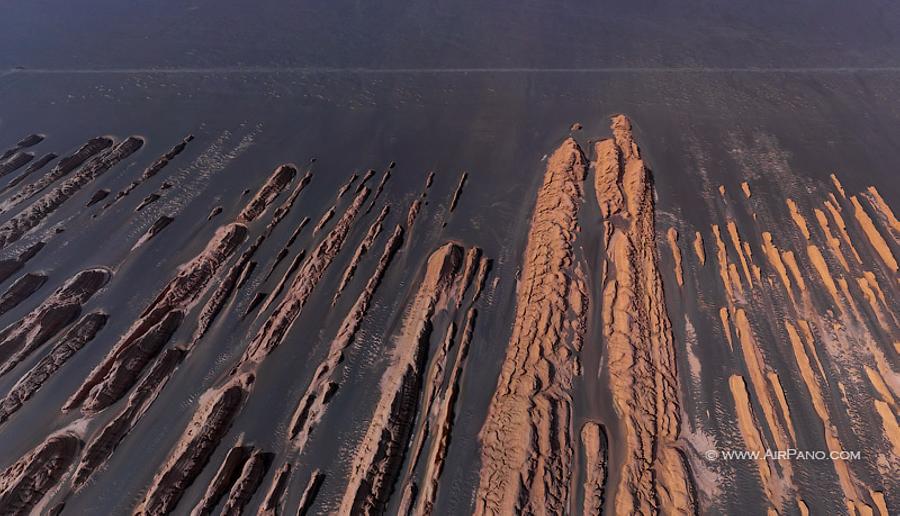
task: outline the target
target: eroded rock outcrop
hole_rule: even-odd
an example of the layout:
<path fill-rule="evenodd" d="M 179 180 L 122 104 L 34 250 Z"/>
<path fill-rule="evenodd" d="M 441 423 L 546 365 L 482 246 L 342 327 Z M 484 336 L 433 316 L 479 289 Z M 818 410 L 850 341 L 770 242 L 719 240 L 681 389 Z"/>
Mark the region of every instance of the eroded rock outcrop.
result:
<path fill-rule="evenodd" d="M 65 432 L 50 436 L 39 445 L 0 474 L 0 514 L 11 515 L 22 515 L 29 514 L 48 492 L 56 486 L 77 456 L 82 442 L 75 434 Z"/>
<path fill-rule="evenodd" d="M 583 198 L 582 182 L 588 167 L 582 152 L 574 139 L 568 138 L 548 159 L 543 184 L 537 194 L 517 293 L 516 316 L 501 373 L 480 437 L 482 442 L 482 464 L 475 505 L 476 514 L 506 514 L 515 512 L 564 513 L 569 511 L 573 453 L 570 430 L 572 381 L 580 369 L 574 354 L 579 350 L 585 304 L 583 283 L 576 273 L 573 244 L 577 230 L 577 214 Z"/>
<path fill-rule="evenodd" d="M 402 465 L 410 433 L 417 414 L 423 364 L 427 356 L 434 315 L 440 302 L 444 301 L 459 271 L 463 256 L 463 248 L 449 242 L 431 254 L 418 289 L 411 302 L 399 334 L 396 338 L 391 364 L 381 380 L 381 394 L 367 431 L 353 458 L 349 481 L 342 500 L 340 512 L 344 514 L 379 514 L 384 511 L 385 504 Z"/>
<path fill-rule="evenodd" d="M 253 380 L 253 375 L 242 375 L 235 378 L 223 386 L 207 391 L 199 401 L 199 406 L 192 420 L 152 483 L 143 501 L 135 510 L 135 514 L 147 515 L 154 514 L 165 514 L 173 511 L 184 493 L 204 468 L 213 452 L 229 429 L 248 393 Z"/>
<path fill-rule="evenodd" d="M 60 159 L 54 167 L 45 175 L 33 183 L 25 186 L 17 193 L 0 206 L 0 211 L 5 211 L 44 190 L 54 182 L 68 175 L 87 161 L 113 145 L 113 139 L 106 137 L 97 137 L 89 140 L 74 153 Z M 95 165 L 101 160 L 95 159 L 91 161 L 91 165 Z"/>
<path fill-rule="evenodd" d="M 176 275 L 86 379 L 81 386 L 66 403 L 64 410 L 70 410 L 86 402 L 85 410 L 89 412 L 99 411 L 118 399 L 127 392 L 142 369 L 159 351 L 180 323 L 184 312 L 194 303 L 224 262 L 247 237 L 247 228 L 239 224 L 231 224 L 220 228 L 204 250 L 193 259 L 182 266 Z"/>
<path fill-rule="evenodd" d="M 601 206 L 614 206 L 605 220 L 608 273 L 602 286 L 602 325 L 607 351 L 610 385 L 615 410 L 623 422 L 625 457 L 619 472 L 614 506 L 617 513 L 655 514 L 663 510 L 673 514 L 690 514 L 696 511 L 693 483 L 686 459 L 678 443 L 680 428 L 680 406 L 673 334 L 665 303 L 656 242 L 653 182 L 635 142 L 628 119 L 620 115 L 613 118 L 612 128 L 617 153 L 598 154 L 598 160 L 618 154 L 618 159 L 610 163 L 598 163 L 597 169 L 616 177 L 605 182 L 616 182 L 618 189 L 610 187 L 611 197 L 597 197 Z"/>
<path fill-rule="evenodd" d="M 94 312 L 84 316 L 69 329 L 59 340 L 52 350 L 19 379 L 0 403 L 0 423 L 4 422 L 7 418 L 15 412 L 42 387 L 44 383 L 74 355 L 95 337 L 105 325 L 108 319 L 107 315 L 101 312 Z"/>
<path fill-rule="evenodd" d="M 117 145 L 108 152 L 98 157 L 80 169 L 77 173 L 49 192 L 30 204 L 26 209 L 0 226 L 0 249 L 18 240 L 28 232 L 36 227 L 48 216 L 86 185 L 104 173 L 119 162 L 127 158 L 142 147 L 145 142 L 142 138 L 131 136 Z"/>
<path fill-rule="evenodd" d="M 300 267 L 285 297 L 276 308 L 260 329 L 250 344 L 243 360 L 245 362 L 259 362 L 279 344 L 302 310 L 315 287 L 342 248 L 353 223 L 369 193 L 368 187 L 360 191 L 330 232 L 310 254 Z M 274 294 L 269 301 L 275 299 Z"/>
<path fill-rule="evenodd" d="M 112 274 L 109 270 L 102 268 L 94 268 L 79 272 L 53 293 L 40 305 L 20 320 L 8 326 L 0 332 L 0 375 L 6 374 L 25 358 L 60 332 L 80 315 L 83 304 L 107 283 Z"/>

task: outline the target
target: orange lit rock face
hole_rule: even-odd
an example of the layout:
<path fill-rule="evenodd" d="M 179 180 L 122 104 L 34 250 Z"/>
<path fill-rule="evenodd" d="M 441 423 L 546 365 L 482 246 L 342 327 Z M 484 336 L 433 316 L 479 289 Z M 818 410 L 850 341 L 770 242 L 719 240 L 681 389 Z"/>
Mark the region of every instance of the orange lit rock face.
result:
<path fill-rule="evenodd" d="M 583 199 L 583 185 L 587 164 L 579 145 L 570 137 L 548 158 L 544 179 L 536 198 L 516 298 L 516 314 L 499 381 L 480 435 L 482 444 L 480 481 L 476 494 L 475 512 L 479 514 L 511 513 L 516 511 L 562 513 L 569 509 L 573 458 L 576 449 L 570 437 L 571 389 L 578 371 L 577 354 L 581 347 L 579 331 L 582 327 L 583 313 L 575 312 L 570 298 L 583 296 L 582 280 L 576 272 L 573 244 L 578 230 L 577 215 Z"/>
<path fill-rule="evenodd" d="M 447 168 L 375 162 L 341 171 L 328 166 L 268 163 L 243 177 L 240 188 L 206 177 L 253 142 L 248 136 L 231 147 L 202 133 L 172 139 L 148 156 L 150 137 L 98 137 L 59 153 L 44 153 L 43 135 L 30 135 L 3 153 L 0 172 L 0 438 L 0 514 L 92 512 L 108 498 L 119 499 L 111 514 L 709 514 L 728 513 L 889 515 L 897 512 L 900 390 L 897 259 L 899 231 L 891 184 L 871 186 L 837 173 L 795 174 L 770 141 L 759 164 L 737 138 L 720 144 L 746 161 L 745 175 L 713 177 L 711 160 L 696 160 L 708 179 L 651 158 L 673 151 L 663 130 L 618 115 L 593 134 L 587 118 L 549 148 L 530 140 L 527 160 L 506 198 L 492 189 L 477 162 Z M 115 258 L 99 251 L 85 264 L 72 249 L 97 247 L 111 221 L 124 226 Z M 791 449 L 820 451 L 836 457 L 812 461 L 764 453 Z M 700 186 L 690 207 L 671 187 Z M 764 454 L 744 461 L 723 459 L 726 449 Z"/>
<path fill-rule="evenodd" d="M 695 509 L 693 478 L 678 443 L 681 421 L 674 339 L 666 307 L 658 263 L 653 192 L 650 173 L 645 166 L 633 137 L 629 120 L 622 115 L 613 118 L 614 142 L 621 158 L 617 164 L 598 164 L 597 169 L 618 169 L 618 183 L 625 200 L 622 218 L 611 218 L 611 231 L 607 231 L 606 258 L 612 271 L 605 279 L 602 298 L 603 336 L 608 358 L 610 385 L 615 409 L 623 424 L 625 457 L 620 467 L 613 506 L 618 513 L 655 513 L 664 509 L 676 513 L 692 513 Z M 669 231 L 669 242 L 677 249 L 674 232 Z M 680 253 L 677 254 L 675 267 L 680 267 Z M 606 199 L 601 197 L 597 200 L 602 206 Z"/>

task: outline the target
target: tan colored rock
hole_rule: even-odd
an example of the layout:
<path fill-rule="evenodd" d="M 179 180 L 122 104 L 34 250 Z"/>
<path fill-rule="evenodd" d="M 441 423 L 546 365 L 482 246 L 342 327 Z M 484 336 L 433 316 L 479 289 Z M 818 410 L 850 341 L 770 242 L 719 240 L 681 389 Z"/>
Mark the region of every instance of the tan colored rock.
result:
<path fill-rule="evenodd" d="M 674 228 L 670 228 L 667 232 L 667 237 L 673 257 L 676 280 L 680 288 L 684 282 L 683 280 L 682 258 L 680 249 L 678 245 L 678 231 Z"/>
<path fill-rule="evenodd" d="M 581 440 L 584 457 L 584 490 L 583 515 L 598 515 L 602 513 L 606 487 L 607 467 L 607 445 L 605 431 L 601 424 L 588 420 L 583 426 L 581 432 Z"/>
<path fill-rule="evenodd" d="M 674 339 L 665 304 L 656 245 L 654 198 L 651 177 L 642 160 L 632 135 L 629 121 L 622 115 L 612 118 L 615 140 L 622 157 L 620 189 L 625 199 L 624 218 L 612 220 L 611 233 L 606 249 L 606 258 L 610 265 L 602 300 L 603 334 L 606 340 L 610 386 L 615 410 L 623 422 L 624 452 L 614 504 L 615 512 L 652 514 L 663 510 L 674 514 L 691 513 L 696 510 L 695 491 L 684 453 L 679 447 L 680 413 Z"/>
<path fill-rule="evenodd" d="M 570 137 L 548 159 L 543 183 L 537 194 L 517 292 L 516 317 L 497 387 L 488 410 L 487 418 L 480 434 L 482 449 L 480 480 L 475 496 L 475 514 L 511 513 L 515 511 L 563 513 L 571 510 L 570 492 L 573 451 L 568 428 L 572 382 L 579 369 L 574 357 L 574 338 L 565 334 L 564 321 L 570 317 L 569 292 L 577 287 L 573 278 L 574 242 L 577 227 L 577 213 L 583 197 L 582 184 L 586 171 L 586 164 L 580 148 Z"/>
<path fill-rule="evenodd" d="M 887 267 L 895 273 L 898 271 L 898 265 L 890 248 L 884 238 L 876 228 L 872 220 L 862 206 L 856 196 L 851 196 L 850 199 L 854 207 L 854 215 L 860 225 L 870 244 L 875 251 L 880 257 Z"/>
<path fill-rule="evenodd" d="M 788 198 L 786 201 L 792 219 L 798 227 L 805 238 L 809 240 L 811 236 L 808 227 L 806 220 L 799 212 L 797 205 L 792 199 Z"/>
<path fill-rule="evenodd" d="M 697 231 L 694 238 L 693 245 L 695 253 L 702 267 L 706 261 L 706 256 L 702 234 L 698 231 Z"/>
<path fill-rule="evenodd" d="M 395 346 L 389 366 L 380 383 L 381 394 L 367 431 L 353 457 L 348 482 L 339 510 L 341 514 L 382 514 L 391 491 L 396 482 L 418 411 L 422 373 L 421 368 L 427 357 L 433 317 L 440 307 L 449 305 L 447 297 L 460 271 L 464 251 L 456 244 L 448 243 L 433 252 L 429 258 L 424 275 L 419 282 L 419 287 L 408 308 L 399 334 L 395 339 Z"/>

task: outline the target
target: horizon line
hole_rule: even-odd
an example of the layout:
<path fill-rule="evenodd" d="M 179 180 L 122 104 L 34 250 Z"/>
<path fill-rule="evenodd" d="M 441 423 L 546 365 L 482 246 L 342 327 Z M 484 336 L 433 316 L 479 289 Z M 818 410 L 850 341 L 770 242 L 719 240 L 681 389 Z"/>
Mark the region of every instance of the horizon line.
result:
<path fill-rule="evenodd" d="M 128 68 L 10 68 L 1 73 L 0 76 L 13 75 L 80 74 L 108 74 L 121 75 L 144 74 L 284 74 L 356 74 L 365 75 L 388 74 L 481 74 L 534 73 L 555 74 L 578 73 L 837 73 L 900 72 L 900 66 L 868 67 L 606 67 L 552 68 L 509 67 L 428 68 L 314 67 L 278 66 L 248 67 L 234 66 L 236 67 L 188 67 L 158 68 L 148 67 Z"/>

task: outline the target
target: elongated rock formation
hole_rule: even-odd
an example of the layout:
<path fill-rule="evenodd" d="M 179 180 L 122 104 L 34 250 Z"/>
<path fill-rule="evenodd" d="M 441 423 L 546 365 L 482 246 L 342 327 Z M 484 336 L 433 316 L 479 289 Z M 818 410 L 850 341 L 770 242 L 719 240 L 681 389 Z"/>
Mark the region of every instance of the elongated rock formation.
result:
<path fill-rule="evenodd" d="M 284 463 L 274 474 L 270 487 L 259 509 L 260 516 L 277 516 L 281 514 L 285 503 L 285 498 L 289 482 L 291 477 L 292 467 L 290 463 Z"/>
<path fill-rule="evenodd" d="M 93 268 L 78 273 L 52 294 L 40 305 L 19 321 L 8 326 L 0 332 L 0 375 L 6 374 L 20 362 L 75 320 L 81 313 L 82 305 L 107 283 L 111 275 L 109 270 L 101 268 Z"/>
<path fill-rule="evenodd" d="M 192 516 L 205 516 L 211 514 L 222 498 L 236 481 L 250 455 L 251 447 L 243 446 L 233 446 L 226 454 L 220 466 L 206 490 L 203 497 L 192 512 Z"/>
<path fill-rule="evenodd" d="M 413 514 L 426 516 L 432 514 L 446 460 L 448 456 L 454 418 L 457 410 L 455 406 L 461 387 L 461 377 L 472 339 L 477 312 L 474 308 L 470 308 L 467 314 L 465 324 L 457 351 L 457 356 L 444 390 L 439 394 L 433 407 L 434 429 L 434 440 L 426 458 L 422 487 L 417 497 L 417 504 Z"/>
<path fill-rule="evenodd" d="M 95 435 L 86 448 L 74 474 L 73 487 L 76 491 L 84 485 L 94 472 L 104 466 L 116 448 L 136 424 L 159 394 L 186 353 L 179 349 L 168 349 L 160 357 L 148 373 L 134 389 L 122 410 L 105 426 Z"/>
<path fill-rule="evenodd" d="M 298 197 L 311 180 L 311 174 L 307 173 L 298 183 L 291 195 L 274 212 L 271 219 L 260 236 L 244 252 L 232 266 L 229 271 L 219 284 L 211 297 L 201 312 L 191 345 L 194 346 L 207 332 L 233 293 L 242 286 L 252 273 L 256 266 L 256 262 L 250 261 L 260 247 L 291 210 Z M 267 184 L 279 184 L 282 188 L 288 184 L 283 179 L 277 182 L 276 177 L 282 177 L 284 168 L 279 167 Z M 269 196 L 274 195 L 270 189 Z"/>
<path fill-rule="evenodd" d="M 0 249 L 16 241 L 39 224 L 66 201 L 77 193 L 80 189 L 141 148 L 144 143 L 144 139 L 132 136 L 121 142 L 107 153 L 98 157 L 85 166 L 74 175 L 52 190 L 35 201 L 19 214 L 0 226 Z"/>
<path fill-rule="evenodd" d="M 78 437 L 70 433 L 61 433 L 49 437 L 34 449 L 0 474 L 0 514 L 9 515 L 28 515 L 44 497 L 60 480 L 77 456 L 81 443 Z"/>
<path fill-rule="evenodd" d="M 607 471 L 607 442 L 604 427 L 593 421 L 587 421 L 581 429 L 581 440 L 584 457 L 584 492 L 583 515 L 600 515 L 603 509 Z"/>
<path fill-rule="evenodd" d="M 244 464 L 242 469 L 235 481 L 223 505 L 222 514 L 230 516 L 238 516 L 243 513 L 243 509 L 256 492 L 264 479 L 272 460 L 272 454 L 254 450 Z"/>
<path fill-rule="evenodd" d="M 4 422 L 7 418 L 15 412 L 42 387 L 44 383 L 74 355 L 95 337 L 105 325 L 108 319 L 106 313 L 94 312 L 84 316 L 67 331 L 58 341 L 51 351 L 17 381 L 6 396 L 0 403 L 0 423 Z"/>
<path fill-rule="evenodd" d="M 244 358 L 244 362 L 252 361 L 258 363 L 276 347 L 301 313 L 313 290 L 342 247 L 356 217 L 369 193 L 368 188 L 364 188 L 356 196 L 354 200 L 331 231 L 310 254 L 300 267 L 285 297 L 262 326 L 250 344 Z M 274 294 L 270 299 L 274 299 Z"/>
<path fill-rule="evenodd" d="M 184 139 L 163 155 L 158 158 L 148 167 L 143 172 L 139 178 L 133 181 L 125 188 L 117 193 L 114 199 L 103 206 L 103 209 L 109 208 L 121 199 L 129 194 L 144 182 L 158 174 L 163 169 L 177 156 L 184 150 L 189 142 L 193 140 L 193 135 L 187 135 Z"/>
<path fill-rule="evenodd" d="M 180 440 L 155 478 L 143 501 L 135 511 L 135 514 L 147 515 L 156 514 L 165 514 L 173 511 L 186 490 L 190 486 L 206 465 L 215 449 L 230 427 L 248 393 L 249 388 L 254 379 L 252 375 L 241 375 L 221 387 L 209 391 L 201 398 L 199 407 Z"/>
<path fill-rule="evenodd" d="M 396 338 L 391 364 L 381 382 L 381 395 L 363 441 L 356 451 L 350 472 L 350 478 L 341 503 L 340 514 L 381 514 L 402 464 L 413 424 L 416 418 L 423 365 L 428 352 L 433 317 L 441 303 L 446 303 L 450 289 L 459 272 L 464 250 L 456 244 L 449 243 L 442 246 L 431 254 L 417 292 L 412 300 L 399 334 Z"/>
<path fill-rule="evenodd" d="M 342 277 L 339 285 L 332 301 L 332 307 L 336 304 L 339 297 L 352 278 L 363 257 L 373 245 L 376 239 L 382 230 L 384 220 L 390 209 L 390 205 L 385 205 L 377 217 L 368 230 L 366 235 L 355 251 L 353 256 Z"/>
<path fill-rule="evenodd" d="M 67 402 L 63 409 L 70 410 L 89 400 L 85 407 L 88 412 L 99 411 L 120 398 L 132 385 L 140 371 L 161 348 L 176 329 L 185 310 L 196 300 L 224 262 L 246 238 L 247 228 L 239 224 L 230 224 L 221 228 L 201 253 L 180 268 L 179 272 L 117 343 L 104 359 L 91 373 L 76 392 Z M 135 356 L 141 356 L 139 362 L 134 361 Z M 112 381 L 116 378 L 127 381 Z M 132 372 L 125 375 L 126 369 Z"/>
<path fill-rule="evenodd" d="M 17 152 L 21 150 L 35 145 L 44 140 L 44 136 L 37 134 L 31 134 L 19 140 L 14 146 L 5 150 L 0 157 L 0 161 L 6 160 L 12 156 Z"/>
<path fill-rule="evenodd" d="M 35 195 L 46 188 L 59 179 L 68 175 L 87 161 L 113 145 L 113 139 L 106 137 L 97 137 L 89 140 L 74 153 L 59 160 L 52 170 L 35 182 L 23 187 L 20 191 L 1 206 L 0 211 L 4 211 Z"/>
<path fill-rule="evenodd" d="M 0 282 L 4 281 L 18 271 L 45 246 L 45 242 L 38 242 L 26 248 L 15 257 L 0 260 Z"/>
<path fill-rule="evenodd" d="M 17 306 L 40 288 L 47 281 L 47 276 L 43 274 L 33 273 L 27 273 L 15 281 L 0 297 L 0 315 L 4 314 Z"/>
<path fill-rule="evenodd" d="M 314 427 L 322 418 L 330 400 L 339 387 L 338 367 L 342 360 L 346 349 L 352 343 L 385 272 L 402 241 L 403 229 L 398 224 L 385 246 L 375 270 L 370 277 L 365 287 L 343 321 L 331 345 L 327 356 L 320 364 L 302 397 L 293 417 L 289 431 L 297 447 L 302 451 Z"/>
<path fill-rule="evenodd" d="M 250 202 L 238 216 L 238 222 L 246 223 L 255 220 L 259 215 L 263 213 L 266 209 L 289 183 L 293 180 L 297 173 L 297 169 L 290 165 L 280 165 L 272 174 Z"/>
<path fill-rule="evenodd" d="M 325 479 L 325 474 L 319 470 L 315 470 L 311 475 L 302 493 L 297 514 L 299 516 L 305 516 L 309 513 L 312 506 L 314 504 L 319 491 Z"/>
<path fill-rule="evenodd" d="M 603 333 L 606 343 L 611 391 L 615 408 L 623 423 L 625 458 L 618 475 L 619 480 L 614 505 L 616 512 L 624 514 L 695 513 L 694 486 L 684 455 L 677 445 L 680 429 L 680 408 L 674 344 L 670 320 L 667 315 L 656 244 L 654 197 L 651 175 L 645 166 L 633 137 L 628 119 L 620 115 L 613 118 L 614 139 L 597 143 L 597 168 L 598 180 L 609 187 L 598 192 L 598 200 L 605 217 L 607 276 L 603 285 L 602 313 Z"/>
<path fill-rule="evenodd" d="M 571 387 L 579 368 L 575 354 L 580 346 L 578 334 L 584 314 L 584 289 L 574 270 L 573 242 L 577 231 L 577 216 L 583 195 L 582 185 L 588 164 L 575 140 L 568 138 L 548 159 L 543 184 L 537 193 L 516 299 L 516 317 L 498 383 L 480 436 L 482 443 L 482 464 L 475 504 L 476 514 L 547 513 L 561 514 L 571 512 L 570 488 L 572 472 Z"/>
<path fill-rule="evenodd" d="M 5 161 L 0 162 L 0 177 L 3 177 L 17 170 L 31 161 L 34 157 L 33 153 L 19 152 L 14 155 Z"/>
<path fill-rule="evenodd" d="M 21 183 L 35 172 L 41 169 L 58 156 L 54 153 L 48 153 L 31 162 L 27 168 L 21 173 L 7 183 L 0 191 L 0 193 L 4 193 L 7 191 L 12 189 Z"/>

